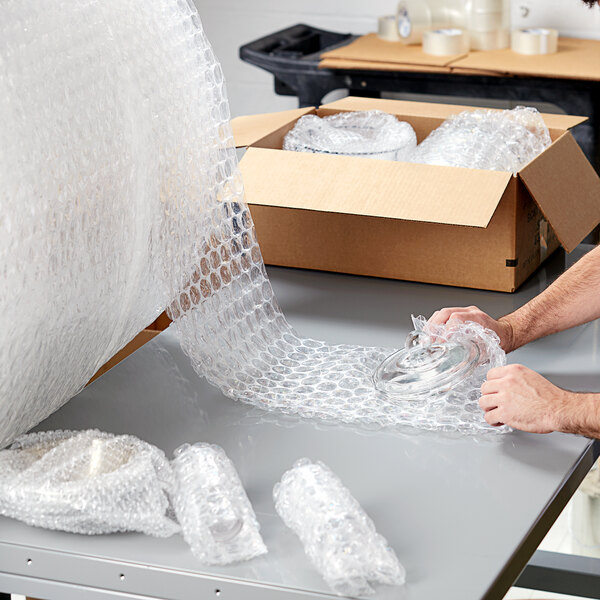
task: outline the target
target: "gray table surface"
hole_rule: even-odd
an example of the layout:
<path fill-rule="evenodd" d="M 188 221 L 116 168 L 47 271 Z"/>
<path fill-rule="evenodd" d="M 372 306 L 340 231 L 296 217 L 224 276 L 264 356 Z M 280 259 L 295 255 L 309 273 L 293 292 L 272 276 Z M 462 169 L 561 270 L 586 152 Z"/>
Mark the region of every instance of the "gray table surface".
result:
<path fill-rule="evenodd" d="M 379 587 L 376 597 L 412 600 L 502 598 L 592 463 L 591 441 L 565 434 L 537 435 L 514 432 L 493 441 L 420 432 L 405 434 L 366 431 L 291 420 L 229 400 L 195 374 L 172 332 L 168 330 L 94 383 L 40 425 L 42 430 L 95 428 L 116 433 L 131 433 L 158 446 L 169 454 L 182 442 L 206 441 L 221 445 L 236 465 L 259 518 L 269 554 L 247 563 L 223 568 L 206 568 L 198 564 L 180 536 L 160 540 L 135 534 L 90 537 L 36 529 L 8 519 L 0 519 L 0 592 L 24 593 L 52 600 L 119 597 L 257 599 L 329 596 L 331 592 L 305 557 L 300 543 L 275 514 L 271 496 L 272 486 L 295 460 L 304 456 L 324 461 L 340 476 L 396 551 L 408 571 L 405 587 Z M 268 269 L 283 311 L 301 334 L 333 342 L 399 346 L 410 328 L 410 313 L 427 315 L 441 306 L 475 304 L 497 316 L 509 312 L 535 295 L 564 267 L 566 258 L 561 250 L 516 295 L 276 268 Z M 509 357 L 536 369 L 554 381 L 567 387 L 600 391 L 600 334 L 597 322 L 536 342 Z"/>

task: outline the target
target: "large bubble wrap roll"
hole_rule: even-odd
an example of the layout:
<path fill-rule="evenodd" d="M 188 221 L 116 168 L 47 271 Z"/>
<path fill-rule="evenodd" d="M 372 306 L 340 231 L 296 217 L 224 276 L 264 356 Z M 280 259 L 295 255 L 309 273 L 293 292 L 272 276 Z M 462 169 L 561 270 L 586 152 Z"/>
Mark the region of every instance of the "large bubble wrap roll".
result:
<path fill-rule="evenodd" d="M 307 459 L 301 459 L 288 471 L 274 487 L 275 508 L 285 524 L 298 535 L 310 560 L 335 592 L 340 595 L 356 597 L 373 593 L 372 583 L 399 585 L 405 583 L 405 570 L 387 541 L 376 531 L 374 524 L 350 492 L 327 466 L 319 462 L 314 463 Z"/>
<path fill-rule="evenodd" d="M 391 350 L 331 344 L 298 336 L 280 311 L 268 280 L 244 194 L 230 127 L 222 72 L 206 38 L 191 0 L 69 0 L 8 0 L 0 4 L 0 180 L 3 191 L 0 208 L 0 448 L 47 416 L 80 390 L 99 367 L 166 307 L 196 371 L 230 397 L 272 411 L 378 427 L 413 426 L 471 433 L 490 431 L 482 416 L 457 402 L 436 404 L 435 410 L 394 403 L 373 388 L 372 373 Z"/>

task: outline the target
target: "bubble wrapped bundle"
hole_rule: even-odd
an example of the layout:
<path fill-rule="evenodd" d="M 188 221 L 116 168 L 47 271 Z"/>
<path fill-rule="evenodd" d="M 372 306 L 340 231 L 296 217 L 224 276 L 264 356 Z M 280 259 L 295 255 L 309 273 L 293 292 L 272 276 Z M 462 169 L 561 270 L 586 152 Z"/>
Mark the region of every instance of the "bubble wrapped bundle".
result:
<path fill-rule="evenodd" d="M 392 585 L 402 585 L 405 581 L 405 570 L 387 541 L 376 531 L 374 524 L 350 492 L 327 466 L 320 462 L 313 463 L 308 459 L 301 459 L 283 475 L 280 482 L 275 485 L 273 492 L 276 510 L 286 525 L 292 529 L 300 539 L 309 558 L 331 588 L 339 595 L 356 597 L 374 593 L 371 584 L 378 583 Z"/>
<path fill-rule="evenodd" d="M 316 115 L 306 115 L 300 118 L 292 130 L 285 136 L 283 150 L 343 155 L 388 160 L 407 160 L 416 148 L 416 134 L 410 124 L 399 120 L 394 116 L 379 110 L 343 112 L 322 118 Z"/>
<path fill-rule="evenodd" d="M 424 140 L 419 144 L 413 158 L 413 162 L 435 165 L 504 171 L 516 173 L 551 144 L 550 134 L 539 112 L 533 107 L 517 107 L 511 110 L 484 110 L 464 111 L 447 119 Z"/>
<path fill-rule="evenodd" d="M 234 562 L 247 560 L 266 553 L 267 549 L 259 532 L 259 524 L 234 466 L 223 450 L 219 446 L 203 443 L 197 443 L 193 445 L 184 444 L 175 451 L 175 457 L 172 462 L 177 482 L 173 502 L 176 515 L 181 526 L 183 537 L 190 546 L 193 553 L 203 564 L 224 565 Z"/>
<path fill-rule="evenodd" d="M 111 356 L 166 308 L 196 371 L 231 398 L 279 412 L 371 427 L 415 427 L 474 433 L 489 430 L 482 416 L 459 398 L 430 406 L 424 401 L 399 405 L 374 388 L 372 374 L 391 349 L 336 345 L 300 337 L 288 323 L 277 304 L 265 270 L 238 169 L 222 75 L 191 0 L 71 0 L 9 0 L 0 4 L 0 120 L 0 177 L 4 185 L 0 203 L 0 379 L 0 448 L 53 412 L 82 388 L 94 372 Z"/>
<path fill-rule="evenodd" d="M 81 431 L 58 431 L 28 434 L 20 437 L 7 449 L 0 451 L 0 515 L 16 518 L 30 525 L 83 534 L 100 534 L 129 531 L 135 531 L 159 537 L 167 537 L 179 531 L 177 523 L 169 517 L 169 502 L 167 494 L 171 493 L 174 483 L 172 470 L 164 454 L 155 447 L 132 436 L 124 435 L 116 436 L 94 430 Z"/>

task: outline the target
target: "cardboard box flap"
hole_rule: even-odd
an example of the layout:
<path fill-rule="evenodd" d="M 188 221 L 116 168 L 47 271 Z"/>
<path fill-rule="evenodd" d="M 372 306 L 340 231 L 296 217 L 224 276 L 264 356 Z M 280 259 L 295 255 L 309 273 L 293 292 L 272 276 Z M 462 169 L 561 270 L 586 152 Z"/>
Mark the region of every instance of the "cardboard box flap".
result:
<path fill-rule="evenodd" d="M 600 221 L 600 179 L 591 165 L 570 133 L 565 133 L 540 155 L 519 172 L 519 176 L 529 191 L 547 220 L 554 230 L 563 247 L 570 253 Z"/>
<path fill-rule="evenodd" d="M 302 116 L 315 110 L 313 107 L 303 108 L 277 112 L 237 117 L 231 120 L 231 124 L 236 147 L 245 147 L 254 144 L 274 131 L 288 124 Z"/>
<path fill-rule="evenodd" d="M 511 178 L 511 173 L 444 167 L 436 167 L 436 176 L 431 178 L 431 167 L 427 165 L 377 160 L 355 157 L 290 152 L 263 148 L 249 148 L 240 162 L 247 202 L 258 205 L 341 213 L 486 228 Z"/>
<path fill-rule="evenodd" d="M 336 101 L 321 106 L 320 108 L 343 111 L 369 110 L 378 109 L 397 116 L 412 117 L 422 117 L 443 119 L 466 110 L 480 110 L 480 108 L 469 106 L 394 100 L 390 99 L 378 99 L 347 96 Z M 549 128 L 566 131 L 587 120 L 589 117 L 542 113 L 543 120 Z"/>

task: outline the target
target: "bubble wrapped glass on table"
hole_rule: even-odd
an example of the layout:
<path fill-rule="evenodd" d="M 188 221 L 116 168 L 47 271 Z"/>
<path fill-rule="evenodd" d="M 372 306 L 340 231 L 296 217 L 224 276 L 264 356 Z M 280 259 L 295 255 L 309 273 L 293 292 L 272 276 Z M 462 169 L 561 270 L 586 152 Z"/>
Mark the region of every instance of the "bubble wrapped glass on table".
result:
<path fill-rule="evenodd" d="M 419 144 L 411 160 L 415 162 L 434 165 L 505 171 L 516 173 L 551 144 L 549 131 L 538 111 L 531 107 L 517 107 L 511 110 L 484 110 L 464 111 L 447 119 L 424 140 Z"/>
<path fill-rule="evenodd" d="M 194 555 L 204 564 L 224 565 L 253 558 L 267 552 L 259 531 L 259 524 L 234 466 L 223 450 L 219 446 L 203 443 L 185 444 L 175 450 L 173 464 L 176 480 L 176 485 L 173 503 L 177 518 L 181 526 L 183 537 L 190 546 Z"/>
<path fill-rule="evenodd" d="M 371 427 L 415 427 L 476 433 L 488 429 L 479 411 L 456 400 L 401 406 L 373 387 L 372 372 L 392 350 L 331 344 L 298 336 L 279 309 L 264 266 L 244 192 L 230 126 L 222 72 L 201 27 L 193 2 L 130 0 L 19 1 L 0 2 L 0 118 L 0 176 L 2 182 L 0 242 L 0 448 L 46 417 L 79 391 L 98 368 L 166 308 L 197 373 L 221 389 L 225 395 L 273 411 Z"/>
<path fill-rule="evenodd" d="M 292 529 L 300 539 L 307 555 L 328 584 L 337 594 L 352 597 L 373 594 L 371 584 L 378 583 L 392 585 L 402 585 L 405 581 L 405 571 L 394 551 L 376 530 L 374 524 L 350 492 L 327 466 L 319 462 L 313 463 L 307 459 L 301 459 L 294 464 L 293 468 L 283 474 L 280 482 L 275 485 L 273 492 L 276 510 L 286 525 Z"/>
<path fill-rule="evenodd" d="M 166 538 L 180 530 L 178 524 L 169 517 L 169 494 L 173 492 L 174 481 L 170 464 L 161 450 L 132 436 L 124 435 L 116 436 L 95 430 L 81 431 L 57 431 L 28 434 L 17 439 L 10 448 L 0 451 L 0 514 L 23 521 L 30 525 L 83 534 L 100 534 L 129 531 L 135 531 Z"/>
<path fill-rule="evenodd" d="M 284 150 L 360 157 L 384 160 L 407 160 L 416 147 L 416 134 L 410 124 L 399 120 L 394 116 L 379 110 L 344 112 L 320 118 L 316 115 L 306 115 L 300 118 L 294 127 L 285 137 L 283 145 Z"/>

